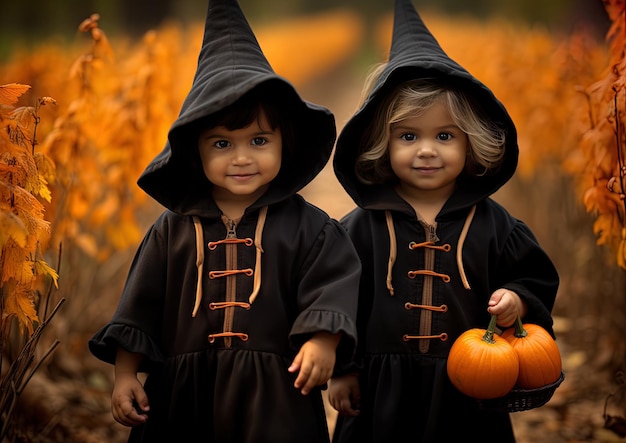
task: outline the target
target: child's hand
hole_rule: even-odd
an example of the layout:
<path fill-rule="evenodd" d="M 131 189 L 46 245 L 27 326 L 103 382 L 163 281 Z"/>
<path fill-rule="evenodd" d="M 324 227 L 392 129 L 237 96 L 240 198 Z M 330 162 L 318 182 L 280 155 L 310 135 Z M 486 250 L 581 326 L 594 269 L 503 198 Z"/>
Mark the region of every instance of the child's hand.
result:
<path fill-rule="evenodd" d="M 500 288 L 492 294 L 488 303 L 488 312 L 493 315 L 497 315 L 497 325 L 501 327 L 509 327 L 514 323 L 518 315 L 523 318 L 526 313 L 526 305 L 516 293 L 508 289 Z"/>
<path fill-rule="evenodd" d="M 331 334 L 327 332 L 319 332 L 306 342 L 303 345 L 288 369 L 289 372 L 299 372 L 294 384 L 296 388 L 301 389 L 302 395 L 307 395 L 313 387 L 326 383 L 332 374 L 336 358 L 335 351 L 340 339 L 340 334 Z"/>
<path fill-rule="evenodd" d="M 112 394 L 111 408 L 114 419 L 121 424 L 127 426 L 135 426 L 143 423 L 148 419 L 146 414 L 149 410 L 149 404 L 147 396 L 140 381 L 137 378 L 135 374 L 127 373 L 123 374 L 116 374 L 115 383 Z M 142 412 L 140 413 L 135 406 L 137 406 Z"/>
<path fill-rule="evenodd" d="M 348 374 L 343 376 L 331 378 L 329 382 L 328 395 L 329 402 L 333 408 L 337 410 L 339 414 L 347 416 L 358 416 L 360 411 L 360 389 L 357 374 Z"/>

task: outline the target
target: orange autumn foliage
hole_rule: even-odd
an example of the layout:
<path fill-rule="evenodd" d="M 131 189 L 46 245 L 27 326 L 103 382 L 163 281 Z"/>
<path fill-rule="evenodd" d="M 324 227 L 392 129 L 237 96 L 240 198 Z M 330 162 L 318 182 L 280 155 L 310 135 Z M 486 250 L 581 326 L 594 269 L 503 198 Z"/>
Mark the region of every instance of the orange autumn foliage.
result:
<path fill-rule="evenodd" d="M 626 269 L 626 91 L 626 64 L 625 51 L 626 47 L 625 4 L 624 0 L 606 0 L 604 4 L 612 24 L 606 36 L 609 47 L 609 56 L 608 65 L 599 79 L 581 90 L 587 101 L 587 105 L 579 119 L 581 131 L 579 149 L 569 155 L 564 162 L 564 168 L 577 179 L 578 192 L 583 196 L 583 201 L 587 211 L 596 217 L 593 228 L 599 245 L 605 245 L 613 251 L 616 262 L 621 268 Z"/>
<path fill-rule="evenodd" d="M 48 186 L 48 179 L 54 175 L 54 167 L 49 158 L 35 150 L 37 143 L 35 136 L 41 106 L 55 103 L 54 99 L 47 97 L 40 98 L 35 107 L 12 107 L 31 86 L 12 83 L 0 86 L 0 122 L 6 130 L 0 132 L 0 293 L 2 297 L 1 325 L 4 334 L 8 334 L 12 319 L 16 319 L 20 329 L 32 335 L 34 322 L 38 321 L 35 303 L 37 284 L 42 277 L 49 277 L 57 284 L 58 274 L 44 261 L 39 241 L 46 236 L 49 230 L 49 222 L 44 219 L 44 209 L 40 199 L 49 201 L 51 196 Z"/>
<path fill-rule="evenodd" d="M 118 251 L 137 245 L 143 231 L 139 219 L 154 203 L 136 186 L 136 179 L 151 159 L 161 150 L 193 79 L 203 30 L 201 22 L 185 29 L 172 23 L 147 33 L 141 41 L 110 40 L 100 26 L 100 17 L 95 13 L 77 26 L 80 32 L 90 38 L 87 51 L 82 44 L 65 47 L 49 42 L 28 53 L 17 51 L 0 71 L 0 121 L 0 180 L 3 199 L 0 208 L 0 242 L 3 246 L 2 265 L 3 293 L 18 294 L 10 306 L 28 311 L 33 275 L 57 277 L 41 258 L 50 244 L 70 244 L 102 262 Z M 487 23 L 425 14 L 425 20 L 448 54 L 491 87 L 510 112 L 520 131 L 520 176 L 528 178 L 553 161 L 578 181 L 581 200 L 597 218 L 595 228 L 599 243 L 618 249 L 617 263 L 624 267 L 624 171 L 619 167 L 618 152 L 623 160 L 624 141 L 616 142 L 615 127 L 623 138 L 624 91 L 623 86 L 623 1 L 605 2 L 614 24 L 609 34 L 609 50 L 581 31 L 566 37 L 550 35 L 547 31 L 492 21 Z M 339 10 L 324 14 L 254 27 L 260 44 L 275 71 L 299 87 L 355 58 L 365 39 L 362 18 L 355 12 Z M 379 48 L 389 48 L 391 16 L 380 20 Z M 36 106 L 13 107 L 20 99 L 35 97 Z M 58 98 L 56 106 L 46 108 L 46 118 L 39 118 L 40 107 L 54 103 L 47 95 Z M 23 321 L 36 319 L 33 310 L 23 315 Z M 607 73 L 607 51 L 611 57 Z"/>

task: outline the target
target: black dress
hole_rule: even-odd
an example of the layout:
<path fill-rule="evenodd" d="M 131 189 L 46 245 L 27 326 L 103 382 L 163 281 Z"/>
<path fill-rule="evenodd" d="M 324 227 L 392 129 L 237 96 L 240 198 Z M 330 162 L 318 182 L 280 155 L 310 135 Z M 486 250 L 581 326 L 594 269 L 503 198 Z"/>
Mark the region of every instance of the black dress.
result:
<path fill-rule="evenodd" d="M 269 207 L 263 233 L 262 276 L 260 290 L 253 302 L 249 302 L 254 279 L 245 275 L 210 279 L 209 272 L 225 268 L 227 247 L 234 245 L 239 269 L 255 269 L 255 246 L 242 243 L 235 245 L 219 244 L 212 251 L 209 245 L 227 237 L 227 227 L 219 217 L 201 219 L 206 254 L 202 278 L 203 296 L 196 316 L 192 317 L 196 298 L 197 278 L 195 238 L 193 218 L 165 211 L 147 234 L 136 255 L 117 311 L 110 322 L 94 335 L 89 344 L 95 356 L 113 364 L 117 346 L 146 356 L 141 369 L 149 373 L 145 386 L 151 408 L 147 424 L 132 429 L 130 441 L 277 442 L 323 442 L 329 439 L 320 388 L 304 396 L 293 386 L 295 375 L 286 371 L 302 343 L 317 331 L 341 332 L 345 335 L 338 351 L 339 361 L 346 361 L 351 357 L 355 338 L 356 291 L 359 275 L 358 260 L 343 228 L 297 196 Z M 258 210 L 246 214 L 234 229 L 238 238 L 254 238 Z M 230 283 L 235 286 L 234 299 L 242 304 L 224 308 L 212 308 L 211 302 L 224 302 Z M 226 328 L 234 335 L 210 340 L 209 335 L 223 333 Z"/>

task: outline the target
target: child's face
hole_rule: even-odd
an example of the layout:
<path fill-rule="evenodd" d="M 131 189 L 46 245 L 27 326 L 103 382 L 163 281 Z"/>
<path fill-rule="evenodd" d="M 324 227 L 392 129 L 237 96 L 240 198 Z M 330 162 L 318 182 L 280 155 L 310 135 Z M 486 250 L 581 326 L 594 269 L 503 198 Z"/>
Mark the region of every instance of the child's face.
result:
<path fill-rule="evenodd" d="M 272 130 L 264 113 L 261 112 L 257 121 L 253 122 L 250 126 L 234 130 L 230 130 L 222 126 L 217 126 L 201 132 L 198 142 L 200 155 L 205 173 L 210 182 L 214 184 L 213 193 L 216 200 L 241 200 L 242 198 L 251 203 L 266 191 L 270 183 L 278 174 L 281 166 L 282 144 L 281 132 L 279 128 Z"/>
<path fill-rule="evenodd" d="M 400 182 L 398 191 L 418 198 L 426 196 L 444 201 L 451 195 L 454 190 L 457 176 L 463 171 L 465 165 L 468 142 L 467 135 L 456 125 L 442 101 L 439 100 L 417 117 L 409 118 L 392 125 L 389 147 L 390 162 L 393 170 Z"/>

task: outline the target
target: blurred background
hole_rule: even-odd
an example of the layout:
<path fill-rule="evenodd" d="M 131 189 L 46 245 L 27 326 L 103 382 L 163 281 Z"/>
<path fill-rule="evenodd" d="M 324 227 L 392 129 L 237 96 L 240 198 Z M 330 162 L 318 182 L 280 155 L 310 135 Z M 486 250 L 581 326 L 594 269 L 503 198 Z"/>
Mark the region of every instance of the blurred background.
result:
<path fill-rule="evenodd" d="M 60 341 L 54 352 L 44 359 L 18 398 L 10 418 L 0 402 L 3 426 L 14 440 L 38 442 L 125 442 L 128 430 L 112 421 L 109 408 L 113 369 L 90 356 L 86 340 L 113 315 L 134 252 L 142 235 L 162 209 L 135 186 L 139 174 L 164 145 L 169 130 L 190 87 L 202 38 L 206 0 L 54 0 L 2 2 L 0 17 L 0 85 L 17 83 L 31 86 L 14 106 L 35 109 L 36 121 L 23 123 L 37 150 L 55 165 L 46 173 L 52 198 L 43 202 L 50 232 L 38 240 L 38 250 L 59 273 L 58 290 L 43 278 L 36 302 L 41 321 L 61 298 L 66 301 L 42 332 L 33 360 L 39 361 L 56 339 Z M 619 168 L 615 136 L 624 112 L 624 98 L 611 88 L 623 80 L 624 2 L 595 0 L 473 0 L 425 0 L 414 3 L 428 27 L 449 55 L 489 86 L 507 107 L 519 129 L 520 161 L 517 175 L 493 197 L 529 225 L 556 264 L 562 280 L 554 312 L 557 341 L 562 353 L 566 377 L 550 402 L 540 409 L 512 414 L 518 442 L 621 442 L 626 432 L 624 382 L 626 347 L 626 271 L 617 258 L 623 246 L 624 209 L 618 194 L 607 190 L 606 184 Z M 293 83 L 304 98 L 332 109 L 339 129 L 357 108 L 364 79 L 373 65 L 386 59 L 391 34 L 393 1 L 389 0 L 243 0 L 239 1 L 273 69 Z M 354 205 L 335 179 L 330 163 L 301 194 L 338 219 Z M 18 358 L 25 338 L 13 337 L 5 342 L 3 371 Z M 51 97 L 57 103 L 36 107 L 41 97 Z M 332 431 L 335 416 L 329 408 L 329 425 Z"/>
<path fill-rule="evenodd" d="M 77 24 L 92 13 L 97 12 L 103 16 L 103 24 L 109 34 L 121 34 L 140 38 L 145 32 L 168 22 L 193 23 L 205 15 L 206 1 L 198 0 L 56 0 L 52 2 L 41 0 L 25 0 L 17 2 L 4 1 L 0 18 L 0 41 L 2 45 L 2 54 L 6 55 L 17 41 L 31 45 L 52 38 L 71 39 Z M 475 0 L 471 2 L 460 0 L 421 0 L 415 4 L 419 9 L 434 9 L 450 17 L 468 15 L 480 20 L 499 17 L 521 24 L 547 26 L 550 30 L 571 31 L 582 24 L 595 28 L 599 35 L 604 35 L 608 22 L 602 0 L 513 0 L 505 2 L 494 0 Z M 269 1 L 241 0 L 240 4 L 249 18 L 259 22 L 270 22 L 297 15 L 313 14 L 338 8 L 356 9 L 366 22 L 375 22 L 380 15 L 389 11 L 390 1 L 370 0 L 277 0 Z"/>

